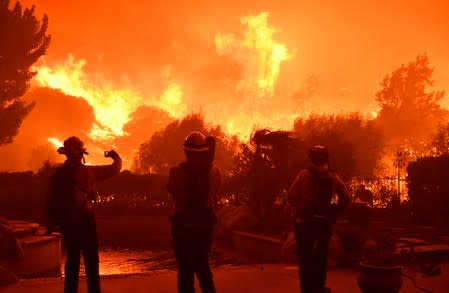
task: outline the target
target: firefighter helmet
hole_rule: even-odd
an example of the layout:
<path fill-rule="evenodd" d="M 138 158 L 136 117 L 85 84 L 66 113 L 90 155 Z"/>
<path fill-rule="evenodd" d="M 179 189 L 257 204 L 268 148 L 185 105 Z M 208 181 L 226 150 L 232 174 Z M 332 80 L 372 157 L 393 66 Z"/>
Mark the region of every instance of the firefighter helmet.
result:
<path fill-rule="evenodd" d="M 192 131 L 186 138 L 184 144 L 184 149 L 185 151 L 196 152 L 201 152 L 208 151 L 209 149 L 208 144 L 207 146 L 206 138 L 201 132 L 197 131 Z"/>
<path fill-rule="evenodd" d="M 326 147 L 321 145 L 314 145 L 309 151 L 309 157 L 311 161 L 315 164 L 319 164 L 317 165 L 329 163 L 329 153 Z"/>
<path fill-rule="evenodd" d="M 85 147 L 84 148 L 84 143 L 78 137 L 74 136 L 67 138 L 64 142 L 62 147 L 58 148 L 58 153 L 67 155 L 68 156 L 74 156 L 88 154 Z"/>

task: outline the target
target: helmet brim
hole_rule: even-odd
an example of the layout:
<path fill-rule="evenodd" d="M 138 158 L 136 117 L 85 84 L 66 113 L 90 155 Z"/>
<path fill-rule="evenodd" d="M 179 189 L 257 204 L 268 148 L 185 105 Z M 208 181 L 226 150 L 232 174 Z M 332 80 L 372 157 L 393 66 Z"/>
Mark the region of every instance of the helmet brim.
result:
<path fill-rule="evenodd" d="M 63 146 L 64 147 L 59 147 L 57 150 L 58 153 L 61 154 L 66 155 L 74 152 L 72 151 L 74 150 L 67 150 L 67 148 Z M 80 149 L 82 150 L 78 150 L 83 154 L 87 154 L 86 155 L 90 154 L 85 150 L 87 149 Z"/>
<path fill-rule="evenodd" d="M 206 152 L 210 149 L 209 148 L 208 146 L 197 147 L 194 147 L 184 146 L 184 150 L 186 151 L 193 152 Z"/>

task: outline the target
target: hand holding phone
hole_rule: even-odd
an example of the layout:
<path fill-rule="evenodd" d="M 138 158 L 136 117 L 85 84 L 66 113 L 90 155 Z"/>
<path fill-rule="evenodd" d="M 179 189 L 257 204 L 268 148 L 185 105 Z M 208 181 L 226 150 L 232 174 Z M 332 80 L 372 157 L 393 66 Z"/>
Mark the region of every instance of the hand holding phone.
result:
<path fill-rule="evenodd" d="M 105 157 L 109 157 L 114 159 L 114 158 L 118 157 L 118 153 L 116 151 L 112 150 L 108 151 L 105 151 L 104 154 Z"/>

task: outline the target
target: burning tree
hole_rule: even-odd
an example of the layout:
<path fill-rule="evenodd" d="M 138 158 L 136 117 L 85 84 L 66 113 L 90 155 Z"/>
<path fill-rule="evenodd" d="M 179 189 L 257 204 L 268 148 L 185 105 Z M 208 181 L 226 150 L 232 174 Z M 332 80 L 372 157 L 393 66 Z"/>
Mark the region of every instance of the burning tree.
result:
<path fill-rule="evenodd" d="M 291 132 L 282 130 L 272 131 L 268 129 L 259 129 L 254 132 L 249 143 L 245 143 L 240 146 L 240 151 L 235 158 L 235 163 L 232 175 L 229 182 L 224 182 L 229 184 L 228 188 L 225 192 L 236 195 L 249 206 L 262 222 L 266 229 L 270 224 L 274 227 L 282 222 L 283 201 L 283 193 L 294 178 L 300 165 L 305 165 L 304 147 L 300 141 L 291 137 Z"/>
<path fill-rule="evenodd" d="M 48 23 L 48 19 L 46 15 L 43 17 L 42 22 L 38 21 L 34 14 L 34 6 L 31 8 L 23 9 L 22 5 L 18 1 L 11 10 L 9 0 L 0 0 L 0 107 L 0 145 L 4 144 L 11 143 L 19 128 L 23 120 L 32 109 L 34 104 L 27 104 L 20 99 L 29 87 L 30 80 L 35 76 L 36 72 L 32 71 L 31 67 L 47 50 L 50 40 L 50 35 L 46 34 Z"/>
<path fill-rule="evenodd" d="M 255 147 L 255 152 L 253 158 L 251 179 L 252 187 L 249 196 L 249 203 L 254 204 L 258 212 L 262 219 L 268 217 L 272 216 L 272 210 L 276 197 L 282 194 L 282 189 L 286 187 L 289 179 L 291 179 L 289 168 L 293 164 L 295 152 L 292 150 L 293 140 L 290 136 L 290 132 L 284 131 L 271 131 L 266 129 L 262 129 L 255 132 L 251 140 Z"/>

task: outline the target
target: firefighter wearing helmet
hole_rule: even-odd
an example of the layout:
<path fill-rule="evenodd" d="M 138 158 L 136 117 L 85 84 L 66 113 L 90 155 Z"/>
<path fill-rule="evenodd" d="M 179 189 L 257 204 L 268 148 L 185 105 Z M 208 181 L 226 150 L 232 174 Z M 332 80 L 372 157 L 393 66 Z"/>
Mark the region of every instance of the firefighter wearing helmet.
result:
<path fill-rule="evenodd" d="M 215 214 L 216 197 L 221 181 L 220 171 L 213 164 L 215 148 L 215 139 L 211 137 L 205 137 L 201 132 L 195 131 L 186 136 L 183 146 L 186 159 L 178 165 L 170 169 L 167 188 L 173 199 L 173 211 L 171 218 L 174 253 L 178 264 L 178 292 L 194 292 L 194 274 L 198 279 L 203 293 L 215 293 L 213 277 L 209 264 L 209 254 L 211 249 L 213 228 L 217 221 Z"/>
<path fill-rule="evenodd" d="M 55 229 L 59 228 L 66 246 L 67 252 L 65 267 L 64 293 L 78 292 L 78 286 L 80 263 L 80 254 L 83 255 L 87 281 L 88 292 L 95 293 L 101 293 L 100 283 L 98 246 L 95 215 L 93 209 L 93 201 L 95 201 L 95 183 L 118 174 L 121 170 L 122 162 L 118 153 L 113 150 L 105 152 L 105 156 L 113 159 L 112 164 L 100 166 L 85 165 L 84 155 L 88 154 L 83 142 L 77 137 L 73 136 L 65 140 L 62 147 L 58 148 L 58 153 L 65 155 L 67 159 L 62 166 L 58 167 L 50 182 L 46 200 L 46 205 L 48 222 L 47 227 L 47 234 L 51 234 Z"/>
<path fill-rule="evenodd" d="M 328 248 L 332 233 L 332 226 L 335 222 L 337 217 L 345 206 L 350 202 L 350 195 L 345 185 L 337 173 L 329 168 L 329 153 L 326 147 L 320 145 L 316 145 L 309 149 L 308 155 L 311 163 L 309 167 L 300 171 L 287 193 L 287 198 L 289 203 L 296 212 L 295 221 L 294 223 L 298 264 L 300 268 L 301 293 L 320 293 L 331 292 L 326 286 Z M 335 194 L 338 198 L 338 204 L 332 204 L 332 200 Z"/>

